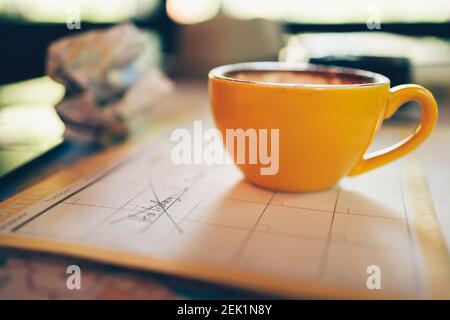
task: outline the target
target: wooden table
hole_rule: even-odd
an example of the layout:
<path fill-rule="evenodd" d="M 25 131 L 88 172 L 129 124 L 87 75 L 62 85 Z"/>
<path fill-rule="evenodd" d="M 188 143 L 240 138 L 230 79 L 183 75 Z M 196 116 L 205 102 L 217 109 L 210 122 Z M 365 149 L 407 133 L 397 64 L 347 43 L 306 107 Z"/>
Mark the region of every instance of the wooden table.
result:
<path fill-rule="evenodd" d="M 180 297 L 195 298 L 255 298 L 270 297 L 261 294 L 223 286 L 216 285 L 148 272 L 137 271 L 95 263 L 83 260 L 40 253 L 33 253 L 19 250 L 4 249 L 0 251 L 0 299 L 20 299 L 25 298 L 42 299 L 167 299 Z M 4 199 L 41 181 L 53 174 L 67 168 L 74 163 L 86 156 L 99 152 L 99 148 L 68 143 L 64 144 L 40 159 L 32 163 L 22 170 L 12 179 L 6 182 L 0 192 L 0 199 Z M 174 93 L 165 103 L 182 103 L 188 106 L 188 112 L 195 112 L 200 109 L 208 108 L 206 83 L 198 82 L 180 81 Z M 450 130 L 450 90 L 437 90 L 437 96 L 440 106 L 440 114 L 438 130 Z M 83 273 L 83 290 L 70 291 L 66 289 L 66 267 L 71 264 L 76 264 L 82 267 Z M 410 127 L 417 121 L 414 112 L 407 110 L 388 122 L 386 126 L 399 126 Z M 450 148 L 450 141 L 435 142 L 419 149 L 419 156 L 425 159 L 426 168 L 429 172 L 434 160 L 428 160 L 427 154 L 434 152 L 431 148 Z"/>

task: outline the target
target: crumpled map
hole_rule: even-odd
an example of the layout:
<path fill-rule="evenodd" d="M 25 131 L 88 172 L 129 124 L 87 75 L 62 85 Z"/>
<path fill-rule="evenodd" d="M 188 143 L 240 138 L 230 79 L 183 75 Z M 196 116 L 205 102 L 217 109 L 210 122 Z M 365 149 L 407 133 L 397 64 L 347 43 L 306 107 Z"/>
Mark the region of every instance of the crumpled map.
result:
<path fill-rule="evenodd" d="M 96 141 L 104 145 L 125 138 L 130 132 L 129 119 L 138 116 L 153 106 L 172 89 L 172 83 L 157 66 L 155 47 L 149 35 L 130 24 L 122 24 L 111 28 L 86 32 L 58 40 L 50 45 L 48 49 L 47 66 L 47 74 L 54 80 L 64 85 L 66 89 L 65 97 L 56 107 L 57 113 L 66 125 L 65 137 L 72 140 L 81 141 Z"/>

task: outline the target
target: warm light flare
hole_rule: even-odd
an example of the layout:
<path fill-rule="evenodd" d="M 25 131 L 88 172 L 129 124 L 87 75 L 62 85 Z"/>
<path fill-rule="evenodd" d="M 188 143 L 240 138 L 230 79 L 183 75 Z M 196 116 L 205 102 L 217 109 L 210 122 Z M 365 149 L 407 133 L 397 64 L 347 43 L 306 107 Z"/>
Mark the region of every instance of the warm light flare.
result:
<path fill-rule="evenodd" d="M 183 24 L 193 24 L 208 20 L 214 17 L 220 10 L 221 0 L 167 0 L 166 5 L 167 14 L 170 18 L 176 22 Z"/>

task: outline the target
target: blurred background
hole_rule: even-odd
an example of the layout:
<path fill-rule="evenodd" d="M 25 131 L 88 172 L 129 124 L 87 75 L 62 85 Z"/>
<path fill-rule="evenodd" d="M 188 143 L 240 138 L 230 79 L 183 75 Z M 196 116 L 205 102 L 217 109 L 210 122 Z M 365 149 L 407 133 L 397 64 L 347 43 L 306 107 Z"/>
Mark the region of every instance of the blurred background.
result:
<path fill-rule="evenodd" d="M 54 105 L 64 97 L 64 87 L 45 76 L 47 46 L 55 40 L 82 32 L 129 22 L 150 33 L 152 58 L 171 79 L 199 79 L 205 83 L 208 70 L 217 65 L 246 61 L 275 60 L 347 66 L 371 70 L 387 75 L 394 84 L 413 82 L 429 87 L 442 102 L 450 89 L 450 0 L 398 0 L 343 0 L 339 1 L 311 0 L 59 0 L 0 0 L 0 178 L 61 143 L 64 127 L 54 111 Z M 441 109 L 449 106 L 441 103 Z"/>
<path fill-rule="evenodd" d="M 446 0 L 371 1 L 351 0 L 335 1 L 321 0 L 99 0 L 0 0 L 0 83 L 8 83 L 37 77 L 44 74 L 46 48 L 51 41 L 67 35 L 130 21 L 140 27 L 151 31 L 154 37 L 155 53 L 159 55 L 164 68 L 170 75 L 205 76 L 208 69 L 216 65 L 249 60 L 270 60 L 307 61 L 311 59 L 316 62 L 352 65 L 359 64 L 370 67 L 393 69 L 422 83 L 448 83 L 450 71 L 450 2 Z M 67 23 L 79 19 L 81 23 L 69 29 Z M 396 58 L 391 60 L 385 59 L 369 59 L 374 56 Z M 410 67 L 411 75 L 407 74 Z"/>

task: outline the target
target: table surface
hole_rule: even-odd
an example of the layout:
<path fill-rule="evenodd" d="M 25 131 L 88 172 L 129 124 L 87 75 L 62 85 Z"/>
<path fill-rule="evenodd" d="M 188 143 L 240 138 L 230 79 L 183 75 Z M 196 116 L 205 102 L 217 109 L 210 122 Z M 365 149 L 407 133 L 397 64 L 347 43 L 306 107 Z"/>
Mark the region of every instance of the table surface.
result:
<path fill-rule="evenodd" d="M 175 299 L 179 298 L 198 299 L 233 299 L 266 298 L 271 296 L 239 289 L 154 273 L 132 270 L 126 268 L 107 265 L 81 259 L 58 256 L 46 253 L 25 251 L 13 249 L 0 249 L 0 299 Z M 94 146 L 65 142 L 43 156 L 28 164 L 3 181 L 0 190 L 0 201 L 44 180 L 48 177 L 60 171 L 65 170 L 80 159 L 101 151 L 98 147 Z M 177 82 L 175 91 L 168 99 L 167 103 L 186 103 L 194 110 L 200 108 L 207 108 L 207 87 L 206 82 L 192 81 Z M 66 283 L 67 278 L 66 269 L 69 265 L 78 265 L 82 271 L 82 290 L 67 290 Z"/>
<path fill-rule="evenodd" d="M 106 265 L 80 259 L 57 256 L 45 253 L 30 252 L 10 249 L 0 249 L 0 299 L 163 299 L 186 298 L 214 299 L 249 298 L 267 298 L 271 296 L 230 287 L 148 272 L 132 270 L 126 268 Z M 97 147 L 65 143 L 44 156 L 26 166 L 5 182 L 0 190 L 0 199 L 4 199 L 25 189 L 68 167 L 80 159 L 99 151 Z M 203 108 L 208 106 L 206 83 L 181 81 L 169 99 L 189 104 L 193 108 Z M 450 90 L 432 90 L 436 94 L 440 107 L 439 126 L 450 126 Z M 67 290 L 66 285 L 67 276 L 66 271 L 67 266 L 74 264 L 80 266 L 82 273 L 82 290 Z M 388 125 L 397 125 L 412 124 L 418 120 L 413 108 L 409 108 L 390 121 Z"/>

